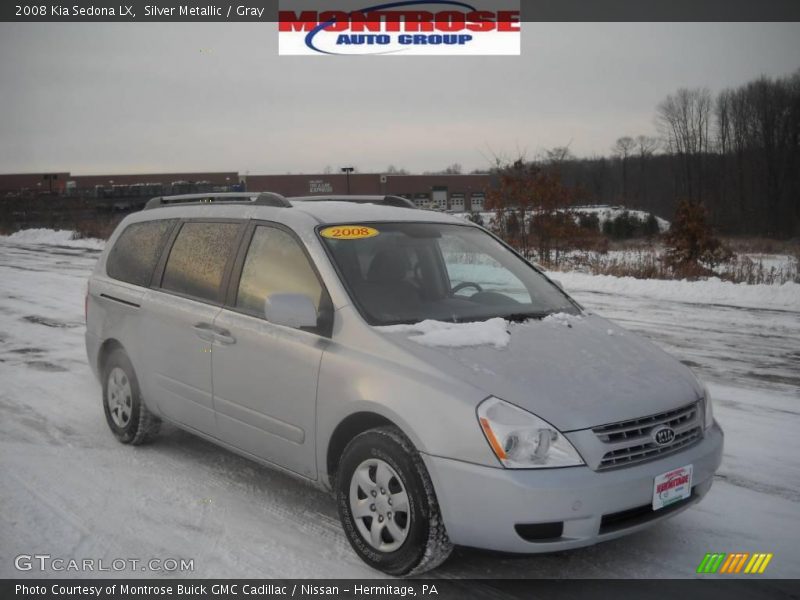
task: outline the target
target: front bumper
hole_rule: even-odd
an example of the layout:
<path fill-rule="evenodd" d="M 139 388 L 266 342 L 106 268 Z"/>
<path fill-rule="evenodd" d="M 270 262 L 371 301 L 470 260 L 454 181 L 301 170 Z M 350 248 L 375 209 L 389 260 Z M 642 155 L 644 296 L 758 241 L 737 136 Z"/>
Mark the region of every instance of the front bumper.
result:
<path fill-rule="evenodd" d="M 710 489 L 714 475 L 721 462 L 724 433 L 716 423 L 706 432 L 701 442 L 685 450 L 658 460 L 631 467 L 599 472 L 584 466 L 535 470 L 517 470 L 487 467 L 429 455 L 422 456 L 432 479 L 449 537 L 454 544 L 515 553 L 533 553 L 557 551 L 589 545 L 637 531 L 678 513 L 701 499 Z M 692 497 L 678 506 L 651 512 L 646 508 L 652 500 L 654 478 L 659 474 L 689 464 L 693 464 Z M 516 530 L 515 525 L 547 524 L 564 522 L 561 536 L 527 542 Z"/>

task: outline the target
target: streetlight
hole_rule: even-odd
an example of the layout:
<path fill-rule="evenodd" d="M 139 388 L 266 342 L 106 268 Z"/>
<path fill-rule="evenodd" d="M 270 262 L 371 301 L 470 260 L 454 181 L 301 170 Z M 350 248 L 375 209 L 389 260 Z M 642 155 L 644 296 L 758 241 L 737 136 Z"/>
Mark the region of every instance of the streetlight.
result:
<path fill-rule="evenodd" d="M 346 174 L 346 181 L 347 195 L 350 195 L 350 173 L 354 171 L 354 167 L 344 167 L 340 170 Z"/>

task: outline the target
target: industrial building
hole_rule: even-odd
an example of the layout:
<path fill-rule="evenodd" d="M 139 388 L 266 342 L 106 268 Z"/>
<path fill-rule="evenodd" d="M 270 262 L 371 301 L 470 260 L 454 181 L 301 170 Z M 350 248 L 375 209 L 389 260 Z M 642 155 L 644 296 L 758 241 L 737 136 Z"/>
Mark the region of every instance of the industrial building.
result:
<path fill-rule="evenodd" d="M 115 205 L 121 207 L 134 207 L 148 198 L 160 195 L 232 191 L 270 191 L 289 196 L 344 194 L 380 194 L 401 196 L 410 199 L 419 207 L 463 212 L 484 210 L 486 190 L 493 184 L 489 174 L 434 174 L 418 175 L 370 173 L 366 174 L 349 172 L 301 175 L 241 175 L 236 172 L 223 172 L 104 175 L 73 175 L 68 172 L 0 175 L 0 199 L 54 195 L 70 197 L 114 198 Z"/>
<path fill-rule="evenodd" d="M 458 175 L 452 174 L 430 175 L 376 174 L 349 174 L 337 173 L 316 175 L 250 175 L 243 178 L 248 190 L 268 190 L 291 196 L 340 194 L 369 195 L 375 194 L 400 196 L 411 200 L 420 207 L 461 212 L 483 210 L 486 190 L 490 185 L 490 175 Z"/>

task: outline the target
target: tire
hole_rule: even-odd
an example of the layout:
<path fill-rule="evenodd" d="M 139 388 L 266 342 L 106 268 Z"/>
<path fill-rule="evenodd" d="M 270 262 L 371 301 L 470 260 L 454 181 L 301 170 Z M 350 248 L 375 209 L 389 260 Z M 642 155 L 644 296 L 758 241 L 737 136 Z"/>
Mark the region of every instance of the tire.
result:
<path fill-rule="evenodd" d="M 142 400 L 135 372 L 125 352 L 121 348 L 112 352 L 105 362 L 103 370 L 103 406 L 107 422 L 111 430 L 121 443 L 135 445 L 147 443 L 155 437 L 160 427 L 160 419 L 150 412 Z"/>
<path fill-rule="evenodd" d="M 430 477 L 420 456 L 410 441 L 396 427 L 382 427 L 367 431 L 355 437 L 346 447 L 341 458 L 336 479 L 336 493 L 339 515 L 347 538 L 356 553 L 370 566 L 389 575 L 400 576 L 419 574 L 437 567 L 449 557 L 453 547 L 447 535 Z"/>

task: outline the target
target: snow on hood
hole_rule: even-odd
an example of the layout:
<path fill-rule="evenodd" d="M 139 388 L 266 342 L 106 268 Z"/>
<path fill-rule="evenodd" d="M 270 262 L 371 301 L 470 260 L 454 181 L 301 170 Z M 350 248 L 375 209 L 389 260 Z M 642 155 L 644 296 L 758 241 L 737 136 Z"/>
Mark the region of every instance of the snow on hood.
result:
<path fill-rule="evenodd" d="M 91 249 L 102 250 L 105 245 L 105 240 L 86 238 L 88 239 L 76 239 L 77 235 L 76 232 L 68 230 L 56 230 L 44 228 L 32 228 L 18 231 L 8 236 L 0 236 L 0 240 L 13 243 L 22 244 L 39 244 L 63 246 L 78 248 L 87 248 Z"/>
<path fill-rule="evenodd" d="M 485 345 L 491 345 L 497 348 L 506 347 L 510 339 L 507 322 L 501 318 L 494 318 L 481 322 L 455 323 L 431 320 L 427 320 L 414 324 L 377 327 L 377 329 L 385 333 L 402 333 L 409 334 L 409 339 L 419 344 L 435 347 L 461 347 Z"/>
<path fill-rule="evenodd" d="M 581 429 L 678 408 L 698 399 L 701 392 L 699 385 L 689 369 L 645 339 L 595 315 L 556 314 L 540 320 L 512 324 L 498 318 L 487 322 L 454 324 L 428 321 L 420 324 L 374 328 L 381 334 L 425 363 L 458 380 L 472 385 L 487 395 L 494 395 L 538 415 L 564 431 Z"/>
<path fill-rule="evenodd" d="M 499 348 L 505 348 L 510 341 L 512 330 L 521 324 L 510 323 L 499 316 L 485 321 L 460 323 L 426 320 L 415 324 L 375 327 L 383 333 L 406 333 L 411 341 L 430 347 L 449 347 L 453 348 L 474 346 L 489 345 Z M 557 313 L 548 316 L 538 323 L 559 325 L 571 328 L 573 322 L 581 321 L 581 317 L 565 313 Z"/>

